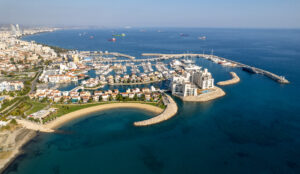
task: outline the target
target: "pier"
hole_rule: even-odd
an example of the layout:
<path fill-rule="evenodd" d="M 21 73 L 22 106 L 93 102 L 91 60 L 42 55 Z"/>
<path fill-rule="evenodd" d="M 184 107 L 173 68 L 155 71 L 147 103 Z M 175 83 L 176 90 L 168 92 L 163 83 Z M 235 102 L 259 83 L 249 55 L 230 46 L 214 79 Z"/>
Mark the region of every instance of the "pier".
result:
<path fill-rule="evenodd" d="M 246 68 L 252 68 L 255 73 L 263 75 L 270 78 L 275 81 L 282 84 L 286 84 L 291 83 L 286 79 L 285 78 L 285 77 L 277 75 L 273 73 L 266 70 L 265 70 L 258 68 L 254 67 L 234 61 L 224 58 L 216 56 L 212 56 L 215 57 L 221 60 L 224 60 L 231 63 L 237 64 L 237 66 L 243 68 L 243 67 Z M 208 56 L 210 55 L 206 55 L 206 57 Z"/>
<path fill-rule="evenodd" d="M 111 55 L 117 57 L 123 57 L 127 58 L 131 60 L 134 60 L 135 58 L 136 57 L 125 54 L 116 52 L 95 52 L 84 51 L 80 52 L 81 55 L 90 56 L 98 56 Z"/>

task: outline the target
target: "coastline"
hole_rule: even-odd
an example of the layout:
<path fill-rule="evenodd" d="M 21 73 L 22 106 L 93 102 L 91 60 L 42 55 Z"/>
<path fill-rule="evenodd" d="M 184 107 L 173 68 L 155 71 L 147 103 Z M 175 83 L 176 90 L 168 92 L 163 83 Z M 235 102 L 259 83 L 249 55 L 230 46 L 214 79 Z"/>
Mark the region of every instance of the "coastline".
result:
<path fill-rule="evenodd" d="M 113 103 L 111 104 L 107 104 L 95 106 L 90 107 L 75 111 L 61 116 L 51 122 L 44 125 L 42 125 L 36 124 L 26 120 L 17 120 L 18 124 L 22 125 L 24 130 L 31 131 L 26 135 L 25 135 L 23 139 L 17 143 L 13 150 L 8 152 L 10 154 L 6 158 L 0 161 L 0 173 L 1 173 L 22 153 L 21 148 L 26 144 L 35 137 L 37 132 L 53 133 L 58 128 L 68 122 L 77 118 L 83 117 L 89 114 L 101 111 L 110 109 L 125 108 L 132 108 L 144 110 L 157 114 L 161 114 L 164 110 L 156 106 L 148 105 L 150 104 L 134 103 Z"/>
<path fill-rule="evenodd" d="M 239 81 L 240 83 L 240 79 L 235 72 L 230 72 L 230 73 L 232 77 L 233 78 L 225 81 L 221 81 L 217 83 L 217 85 L 224 86 L 238 83 Z"/>
<path fill-rule="evenodd" d="M 156 106 L 153 106 L 148 104 L 129 102 L 131 103 L 114 103 L 104 104 L 93 106 L 86 108 L 74 111 L 61 116 L 50 122 L 45 124 L 36 124 L 30 121 L 24 120 L 17 120 L 17 122 L 27 129 L 29 129 L 42 132 L 50 133 L 55 132 L 55 129 L 70 121 L 87 115 L 92 113 L 110 109 L 125 108 L 134 108 L 148 111 L 153 113 L 158 114 L 162 113 L 164 110 Z"/>
<path fill-rule="evenodd" d="M 20 130 L 23 131 L 19 134 L 25 133 L 23 132 L 30 131 L 25 135 L 24 135 L 23 139 L 18 142 L 17 140 L 16 145 L 13 150 L 5 152 L 0 152 L 3 153 L 8 153 L 6 158 L 2 159 L 1 158 L 0 165 L 0 173 L 4 172 L 9 165 L 21 154 L 23 153 L 22 148 L 25 145 L 37 135 L 37 132 L 35 131 L 30 130 L 22 128 L 24 130 Z"/>
<path fill-rule="evenodd" d="M 138 103 L 114 103 L 110 104 L 106 104 L 102 105 L 94 106 L 87 108 L 75 111 L 64 115 L 59 117 L 56 119 L 44 125 L 47 128 L 52 130 L 57 128 L 70 121 L 87 115 L 93 113 L 101 111 L 110 109 L 125 108 L 133 108 L 145 110 L 156 114 L 163 112 L 163 109 L 162 109 L 158 107 L 146 104 Z"/>

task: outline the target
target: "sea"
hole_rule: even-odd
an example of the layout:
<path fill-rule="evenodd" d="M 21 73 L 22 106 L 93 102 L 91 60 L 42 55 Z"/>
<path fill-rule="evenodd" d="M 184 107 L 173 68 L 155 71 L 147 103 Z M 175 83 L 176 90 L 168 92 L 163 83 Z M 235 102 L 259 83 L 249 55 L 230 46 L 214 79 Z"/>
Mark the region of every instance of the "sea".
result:
<path fill-rule="evenodd" d="M 153 117 L 153 113 L 136 109 L 114 109 L 91 114 L 72 121 L 59 128 L 60 133 L 50 134 L 41 133 L 23 148 L 24 153 L 20 156 L 5 170 L 4 174 L 83 174 L 87 173 L 118 174 L 122 173 L 137 174 L 204 174 L 224 173 L 233 174 L 293 174 L 300 173 L 300 29 L 261 29 L 183 28 L 132 28 L 130 29 L 96 29 L 64 30 L 27 36 L 21 39 L 69 49 L 117 52 L 128 54 L 140 59 L 142 53 L 203 53 L 210 54 L 213 49 L 213 54 L 270 71 L 284 76 L 292 83 L 288 84 L 280 84 L 264 76 L 256 74 L 250 74 L 238 68 L 225 67 L 201 58 L 195 60 L 198 65 L 209 70 L 212 74 L 216 82 L 231 79 L 229 72 L 234 71 L 241 79 L 240 83 L 221 88 L 226 92 L 226 96 L 215 100 L 203 103 L 191 102 L 183 102 L 175 97 L 179 110 L 176 116 L 169 120 L 157 125 L 146 127 L 134 127 L 133 122 Z M 110 42 L 112 34 L 126 33 L 126 37 L 116 37 L 116 42 Z M 206 36 L 206 40 L 198 39 L 202 36 Z"/>

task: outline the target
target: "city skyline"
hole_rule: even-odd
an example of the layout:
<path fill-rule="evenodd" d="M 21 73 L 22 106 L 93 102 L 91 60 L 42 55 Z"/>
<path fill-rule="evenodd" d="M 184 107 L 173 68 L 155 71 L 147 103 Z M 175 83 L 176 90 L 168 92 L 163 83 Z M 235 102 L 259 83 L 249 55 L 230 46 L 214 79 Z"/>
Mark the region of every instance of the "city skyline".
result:
<path fill-rule="evenodd" d="M 216 28 L 299 28 L 300 24 L 295 21 L 299 21 L 300 13 L 298 10 L 300 6 L 300 2 L 295 0 L 282 1 L 278 0 L 272 1 L 268 0 L 256 1 L 243 1 L 231 0 L 224 2 L 220 0 L 216 0 L 210 1 L 206 0 L 200 1 L 193 0 L 183 1 L 152 1 L 142 2 L 135 0 L 125 1 L 117 0 L 106 2 L 90 0 L 86 1 L 68 0 L 61 2 L 57 0 L 52 1 L 44 0 L 40 1 L 32 0 L 23 1 L 9 0 L 2 0 L 0 8 L 0 23 L 4 24 L 15 23 L 22 25 L 42 25 L 68 27 L 73 26 L 78 26 L 85 27 L 89 26 L 100 27 L 123 27 L 127 26 L 136 27 L 193 27 Z"/>

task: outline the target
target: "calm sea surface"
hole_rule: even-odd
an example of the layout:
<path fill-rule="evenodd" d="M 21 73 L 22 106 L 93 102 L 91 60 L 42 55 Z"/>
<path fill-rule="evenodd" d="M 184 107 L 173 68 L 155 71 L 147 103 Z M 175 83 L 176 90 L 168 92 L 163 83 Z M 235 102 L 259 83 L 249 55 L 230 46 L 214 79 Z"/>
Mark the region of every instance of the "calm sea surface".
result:
<path fill-rule="evenodd" d="M 141 53 L 151 52 L 160 53 L 200 53 L 204 51 L 209 54 L 212 48 L 215 55 L 221 56 L 270 71 L 285 76 L 292 83 L 287 85 L 281 85 L 263 76 L 253 75 L 236 68 L 226 68 L 203 59 L 197 59 L 197 65 L 208 68 L 212 73 L 216 82 L 230 78 L 229 72 L 234 71 L 240 76 L 241 82 L 235 85 L 229 86 L 223 88 L 228 95 L 220 99 L 205 103 L 182 102 L 176 98 L 179 108 L 179 113 L 174 118 L 161 124 L 149 127 L 133 127 L 132 122 L 150 117 L 154 114 L 140 110 L 126 109 L 118 109 L 99 112 L 71 122 L 60 128 L 65 133 L 57 134 L 42 134 L 29 143 L 24 149 L 26 154 L 20 156 L 4 173 L 36 174 L 65 173 L 114 173 L 147 174 L 160 173 L 164 174 L 185 173 L 191 174 L 200 173 L 261 173 L 265 174 L 274 173 L 300 173 L 300 30 L 210 29 L 166 29 L 147 29 L 143 32 L 137 29 L 123 30 L 65 30 L 28 36 L 23 39 L 70 49 L 113 51 L 124 53 L 139 57 Z M 113 33 L 126 33 L 126 37 L 120 38 L 114 43 L 108 41 Z M 208 37 L 206 41 L 196 39 L 204 35 Z M 188 34 L 188 37 L 181 37 L 180 33 Z"/>

